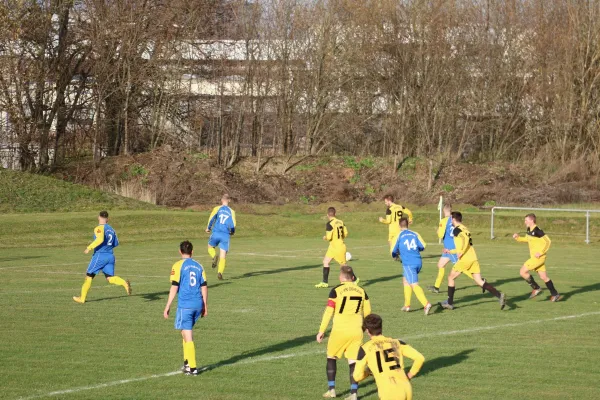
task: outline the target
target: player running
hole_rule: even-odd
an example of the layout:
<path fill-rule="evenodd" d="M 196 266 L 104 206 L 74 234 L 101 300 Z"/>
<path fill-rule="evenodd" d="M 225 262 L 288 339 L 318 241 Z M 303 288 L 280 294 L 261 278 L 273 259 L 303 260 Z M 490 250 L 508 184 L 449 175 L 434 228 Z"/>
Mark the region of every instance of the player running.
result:
<path fill-rule="evenodd" d="M 358 385 L 353 378 L 354 367 L 363 337 L 362 325 L 364 316 L 370 314 L 371 310 L 370 300 L 364 289 L 353 283 L 354 274 L 351 267 L 344 265 L 341 269 L 339 277 L 341 284 L 330 290 L 328 301 L 316 339 L 318 343 L 322 342 L 327 328 L 333 316 L 333 325 L 327 347 L 327 368 L 328 390 L 322 397 L 327 398 L 336 398 L 335 383 L 337 365 L 336 360 L 345 356 L 349 363 L 350 373 L 351 395 L 346 400 L 357 400 Z"/>
<path fill-rule="evenodd" d="M 527 228 L 526 236 L 521 238 L 517 232 L 512 237 L 518 242 L 524 242 L 529 244 L 530 257 L 520 269 L 520 274 L 531 287 L 532 291 L 530 298 L 536 297 L 543 290 L 535 281 L 530 271 L 536 271 L 540 277 L 545 283 L 551 294 L 550 301 L 555 302 L 560 300 L 561 296 L 555 288 L 553 282 L 549 278 L 546 272 L 546 256 L 551 244 L 551 240 L 536 224 L 536 218 L 535 214 L 529 214 L 525 216 L 525 224 Z"/>
<path fill-rule="evenodd" d="M 331 260 L 334 260 L 342 266 L 346 264 L 346 255 L 347 249 L 344 240 L 348 235 L 348 231 L 342 220 L 336 219 L 336 209 L 333 207 L 329 207 L 327 213 L 328 221 L 326 225 L 326 233 L 322 240 L 329 241 L 329 246 L 326 254 L 323 260 L 323 281 L 315 285 L 316 288 L 329 288 L 328 281 Z M 359 281 L 353 272 L 353 281 L 358 284 Z"/>
<path fill-rule="evenodd" d="M 478 285 L 491 293 L 499 299 L 501 311 L 505 308 L 506 304 L 505 295 L 490 284 L 481 278 L 480 265 L 472 243 L 471 235 L 467 228 L 462 224 L 462 214 L 459 212 L 452 212 L 451 215 L 454 228 L 453 233 L 455 244 L 455 250 L 443 249 L 445 254 L 458 254 L 458 261 L 454 266 L 448 277 L 448 299 L 440 304 L 443 308 L 453 310 L 454 306 L 453 307 L 455 288 L 455 279 L 462 273 L 466 273 L 471 274 L 474 280 Z"/>
<path fill-rule="evenodd" d="M 410 312 L 410 304 L 413 291 L 423 306 L 425 315 L 428 315 L 432 306 L 425 296 L 423 290 L 418 283 L 418 275 L 422 268 L 422 258 L 420 253 L 425 250 L 426 244 L 419 233 L 412 231 L 408 229 L 408 220 L 405 218 L 401 218 L 399 224 L 401 231 L 394 248 L 392 252 L 392 257 L 396 259 L 400 258 L 403 266 L 404 304 L 401 310 L 406 312 Z"/>
<path fill-rule="evenodd" d="M 94 253 L 87 269 L 85 280 L 81 290 L 81 295 L 72 297 L 74 301 L 81 304 L 85 303 L 88 292 L 91 287 L 92 281 L 98 272 L 103 272 L 107 281 L 111 284 L 122 286 L 130 296 L 132 291 L 129 280 L 126 281 L 119 277 L 114 275 L 115 265 L 115 259 L 113 249 L 119 245 L 119 242 L 115 231 L 108 223 L 109 216 L 107 211 L 100 211 L 98 218 L 99 225 L 94 229 L 94 241 L 83 251 L 87 255 L 92 249 Z"/>
<path fill-rule="evenodd" d="M 444 248 L 450 250 L 454 250 L 455 246 L 453 233 L 454 229 L 451 216 L 452 212 L 452 206 L 449 204 L 445 204 L 443 208 L 444 217 L 440 222 L 437 231 L 438 238 L 442 239 Z M 434 293 L 440 294 L 440 289 L 445 273 L 445 267 L 450 261 L 455 265 L 458 261 L 458 256 L 455 254 L 447 253 L 442 253 L 437 265 L 438 269 L 438 274 L 434 286 L 429 286 L 428 290 Z M 466 271 L 465 275 L 472 279 L 473 279 L 472 275 Z M 485 287 L 481 289 L 485 294 Z M 485 282 L 485 277 L 481 279 Z"/>
<path fill-rule="evenodd" d="M 363 327 L 371 339 L 361 347 L 353 376 L 358 383 L 371 374 L 373 374 L 378 390 L 379 400 L 412 400 L 412 387 L 409 381 L 420 371 L 425 359 L 423 355 L 405 342 L 383 336 L 382 331 L 382 318 L 374 313 L 365 317 Z M 414 361 L 409 373 L 404 373 L 404 356 Z"/>
<path fill-rule="evenodd" d="M 390 254 L 396 243 L 397 238 L 400 233 L 399 221 L 405 214 L 411 224 L 413 220 L 412 212 L 408 208 L 395 204 L 393 195 L 388 194 L 384 196 L 384 202 L 387 208 L 386 214 L 386 218 L 380 217 L 378 221 L 389 226 L 388 241 L 390 248 Z"/>
<path fill-rule="evenodd" d="M 210 214 L 206 230 L 206 233 L 212 233 L 208 242 L 208 253 L 213 260 L 212 265 L 213 269 L 218 267 L 217 279 L 222 280 L 226 264 L 226 256 L 230 247 L 230 238 L 235 234 L 236 224 L 236 219 L 234 210 L 229 207 L 230 197 L 228 194 L 224 194 L 221 199 L 221 205 L 214 208 Z M 216 246 L 219 246 L 219 254 L 216 253 Z"/>
<path fill-rule="evenodd" d="M 167 303 L 163 313 L 164 318 L 168 319 L 172 302 L 177 295 L 178 299 L 174 328 L 181 331 L 183 342 L 183 355 L 184 361 L 182 371 L 187 375 L 195 376 L 199 374 L 196 362 L 196 354 L 192 329 L 199 318 L 208 316 L 207 304 L 208 292 L 205 270 L 199 263 L 192 259 L 193 251 L 193 245 L 188 240 L 180 243 L 179 253 L 183 259 L 173 264 L 170 275 L 171 286 Z"/>

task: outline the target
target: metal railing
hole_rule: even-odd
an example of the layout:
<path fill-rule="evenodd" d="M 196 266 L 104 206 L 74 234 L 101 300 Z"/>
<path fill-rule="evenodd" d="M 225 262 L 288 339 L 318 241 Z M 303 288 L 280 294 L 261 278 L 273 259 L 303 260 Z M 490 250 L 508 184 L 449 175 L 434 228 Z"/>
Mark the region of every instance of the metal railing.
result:
<path fill-rule="evenodd" d="M 585 241 L 588 245 L 590 242 L 590 213 L 600 213 L 600 210 L 571 209 L 544 208 L 531 208 L 509 207 L 493 207 L 491 211 L 491 239 L 495 239 L 494 232 L 494 219 L 496 210 L 509 210 L 532 211 L 547 211 L 572 212 L 581 213 L 586 215 L 586 239 Z"/>

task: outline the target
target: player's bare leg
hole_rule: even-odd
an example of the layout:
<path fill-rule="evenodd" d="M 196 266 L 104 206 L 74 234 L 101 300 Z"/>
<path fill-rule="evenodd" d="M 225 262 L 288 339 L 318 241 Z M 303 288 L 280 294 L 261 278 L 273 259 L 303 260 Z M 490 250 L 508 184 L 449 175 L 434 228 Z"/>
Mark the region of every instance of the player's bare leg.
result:
<path fill-rule="evenodd" d="M 223 278 L 223 274 L 225 269 L 226 263 L 226 257 L 227 253 L 224 249 L 220 249 L 219 254 L 218 258 L 217 256 L 218 271 L 217 278 L 220 280 L 224 279 Z"/>
<path fill-rule="evenodd" d="M 448 299 L 445 301 L 440 303 L 441 306 L 446 309 L 453 310 L 454 308 L 453 301 L 454 303 L 455 283 L 455 279 L 462 274 L 458 271 L 452 270 L 448 276 Z"/>
<path fill-rule="evenodd" d="M 328 390 L 323 395 L 324 398 L 336 398 L 335 385 L 335 381 L 337 369 L 337 361 L 335 358 L 331 358 L 327 357 L 327 365 L 326 370 L 328 382 Z"/>
<path fill-rule="evenodd" d="M 329 287 L 328 282 L 329 273 L 330 269 L 330 264 L 333 258 L 327 257 L 326 255 L 323 260 L 323 280 L 318 284 L 314 286 L 317 288 L 327 288 Z"/>
<path fill-rule="evenodd" d="M 438 274 L 435 282 L 433 286 L 428 286 L 428 290 L 434 293 L 440 293 L 439 289 L 442 283 L 443 279 L 445 275 L 445 269 L 446 265 L 450 262 L 450 258 L 446 257 L 440 257 L 440 258 L 437 265 L 438 269 Z"/>
<path fill-rule="evenodd" d="M 473 273 L 472 276 L 474 281 L 481 287 L 488 291 L 493 295 L 498 298 L 501 306 L 501 310 L 505 308 L 506 304 L 506 299 L 504 294 L 499 291 L 493 286 L 484 280 L 479 273 Z"/>
<path fill-rule="evenodd" d="M 348 360 L 349 365 L 350 387 L 350 396 L 346 397 L 346 399 L 344 400 L 357 400 L 358 398 L 358 383 L 354 380 L 353 376 L 355 369 L 356 360 Z"/>
<path fill-rule="evenodd" d="M 187 375 L 194 376 L 198 375 L 196 360 L 195 347 L 193 340 L 193 335 L 192 330 L 182 330 L 183 345 L 184 359 L 184 363 L 183 372 Z"/>
<path fill-rule="evenodd" d="M 557 290 L 556 290 L 552 281 L 548 276 L 546 271 L 538 271 L 538 274 L 540 277 L 545 283 L 551 294 L 550 301 L 555 302 L 559 301 L 561 297 Z"/>

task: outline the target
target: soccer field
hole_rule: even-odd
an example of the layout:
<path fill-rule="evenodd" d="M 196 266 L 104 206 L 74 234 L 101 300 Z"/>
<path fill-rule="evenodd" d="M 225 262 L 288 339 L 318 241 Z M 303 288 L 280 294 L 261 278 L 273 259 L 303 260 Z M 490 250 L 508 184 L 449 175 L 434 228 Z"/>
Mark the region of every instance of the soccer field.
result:
<path fill-rule="evenodd" d="M 321 261 L 327 246 L 321 239 L 324 223 L 322 216 L 286 215 L 286 229 L 271 237 L 268 229 L 281 221 L 267 216 L 238 216 L 240 237 L 234 238 L 224 281 L 218 281 L 206 255 L 205 213 L 173 212 L 120 212 L 111 221 L 122 244 L 116 251 L 116 274 L 132 281 L 133 295 L 128 298 L 122 288 L 108 285 L 101 275 L 95 279 L 86 304 L 75 304 L 70 297 L 79 293 L 89 258 L 83 252 L 95 223 L 95 213 L 46 214 L 0 217 L 4 232 L 0 236 L 0 377 L 0 399 L 62 398 L 67 399 L 318 399 L 327 388 L 324 345 L 314 341 L 330 290 L 313 288 L 321 277 Z M 504 238 L 491 242 L 482 230 L 473 229 L 475 246 L 482 264 L 482 275 L 508 295 L 510 308 L 500 312 L 496 298 L 483 294 L 466 276 L 458 279 L 454 312 L 438 309 L 426 318 L 415 297 L 411 313 L 400 313 L 403 299 L 400 264 L 388 258 L 385 227 L 374 222 L 366 225 L 364 215 L 341 215 L 351 232 L 347 244 L 355 259 L 351 263 L 372 301 L 373 311 L 384 318 L 384 335 L 404 339 L 427 357 L 423 369 L 413 382 L 414 399 L 598 399 L 597 383 L 600 325 L 600 252 L 598 243 L 588 245 L 556 239 L 548 257 L 549 274 L 565 300 L 551 304 L 546 289 L 540 297 L 529 301 L 529 287 L 518 275 L 519 268 L 528 255 L 527 247 Z M 207 268 L 209 288 L 209 316 L 198 323 L 194 332 L 199 366 L 209 369 L 198 377 L 189 377 L 177 372 L 182 362 L 181 337 L 173 328 L 173 319 L 163 320 L 162 313 L 168 295 L 170 266 L 178 259 L 178 242 L 188 238 L 195 244 L 195 258 Z M 434 238 L 435 225 L 420 224 L 418 213 L 415 227 L 430 245 L 424 253 L 424 267 L 419 279 L 423 287 L 433 283 L 441 247 Z M 338 398 L 349 393 L 348 366 L 340 360 L 337 378 Z M 377 399 L 376 386 L 370 377 L 359 388 L 362 399 Z M 426 294 L 432 303 L 445 300 L 445 294 Z M 337 281 L 336 268 L 331 272 L 330 283 Z M 255 237 L 249 224 L 261 231 Z"/>

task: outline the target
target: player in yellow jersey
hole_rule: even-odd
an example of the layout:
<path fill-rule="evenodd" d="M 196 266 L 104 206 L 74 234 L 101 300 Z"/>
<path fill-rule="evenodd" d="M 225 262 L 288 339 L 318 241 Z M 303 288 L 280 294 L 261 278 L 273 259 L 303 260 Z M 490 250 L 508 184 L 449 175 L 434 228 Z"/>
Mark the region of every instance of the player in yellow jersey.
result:
<path fill-rule="evenodd" d="M 536 224 L 536 218 L 535 214 L 528 214 L 525 218 L 525 224 L 527 228 L 526 237 L 521 237 L 516 232 L 512 237 L 518 242 L 524 242 L 529 244 L 530 257 L 520 269 L 520 274 L 532 288 L 532 292 L 530 298 L 536 297 L 542 290 L 540 286 L 535 281 L 530 271 L 536 271 L 540 277 L 545 283 L 551 294 L 551 301 L 556 302 L 560 300 L 561 296 L 555 288 L 553 282 L 548 276 L 546 270 L 546 256 L 551 244 L 551 240 Z"/>
<path fill-rule="evenodd" d="M 326 225 L 326 233 L 322 240 L 329 241 L 329 246 L 326 254 L 323 260 L 323 281 L 315 285 L 316 288 L 329 288 L 328 281 L 331 260 L 334 260 L 341 265 L 346 265 L 346 247 L 344 240 L 348 235 L 348 231 L 342 220 L 336 219 L 336 209 L 333 207 L 329 207 L 327 213 L 328 221 Z M 358 279 L 353 274 L 353 280 L 358 284 Z"/>
<path fill-rule="evenodd" d="M 358 383 L 371 374 L 373 375 L 377 386 L 380 400 L 412 400 L 412 388 L 410 381 L 420 370 L 425 360 L 422 354 L 403 341 L 386 337 L 382 333 L 382 318 L 378 315 L 372 314 L 365 317 L 363 327 L 371 339 L 361 347 L 353 376 Z M 404 370 L 404 356 L 413 360 L 413 365 L 407 374 Z"/>
<path fill-rule="evenodd" d="M 454 266 L 448 277 L 448 299 L 440 304 L 443 308 L 452 310 L 454 307 L 455 279 L 462 273 L 471 274 L 473 279 L 478 285 L 498 298 L 501 306 L 501 310 L 505 308 L 506 304 L 505 295 L 497 290 L 496 288 L 481 278 L 480 265 L 475 250 L 473 246 L 471 234 L 468 230 L 462 223 L 462 213 L 453 211 L 451 215 L 454 228 L 453 234 L 455 243 L 455 250 L 444 249 L 444 254 L 458 254 L 458 261 Z"/>
<path fill-rule="evenodd" d="M 351 267 L 344 265 L 341 269 L 339 277 L 341 284 L 330 290 L 328 301 L 316 339 L 320 343 L 322 342 L 327 328 L 333 316 L 333 325 L 327 347 L 327 368 L 328 390 L 322 397 L 329 398 L 336 398 L 335 381 L 337 366 L 336 360 L 344 356 L 348 360 L 350 371 L 351 394 L 346 400 L 357 400 L 358 385 L 352 377 L 356 360 L 363 338 L 363 317 L 371 313 L 371 306 L 369 298 L 364 289 L 353 283 L 352 279 L 354 274 Z"/>
<path fill-rule="evenodd" d="M 386 214 L 386 218 L 380 217 L 378 221 L 389 226 L 388 239 L 388 243 L 390 247 L 390 254 L 396 243 L 398 235 L 400 234 L 400 229 L 399 222 L 403 217 L 407 218 L 411 225 L 413 221 L 413 216 L 411 211 L 401 205 L 395 204 L 393 195 L 389 194 L 384 196 L 384 202 L 387 208 Z"/>
<path fill-rule="evenodd" d="M 111 284 L 121 286 L 125 289 L 128 295 L 132 293 L 131 285 L 129 280 L 124 280 L 115 274 L 115 258 L 112 250 L 119 245 L 118 237 L 114 230 L 108 223 L 109 216 L 107 211 L 101 211 L 98 216 L 98 221 L 99 225 L 94 229 L 94 241 L 83 251 L 86 254 L 93 250 L 93 255 L 86 272 L 86 277 L 82 287 L 80 296 L 73 296 L 74 301 L 81 304 L 85 303 L 88 292 L 91 287 L 92 281 L 97 274 L 101 272 L 105 275 L 106 280 Z"/>

